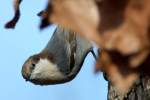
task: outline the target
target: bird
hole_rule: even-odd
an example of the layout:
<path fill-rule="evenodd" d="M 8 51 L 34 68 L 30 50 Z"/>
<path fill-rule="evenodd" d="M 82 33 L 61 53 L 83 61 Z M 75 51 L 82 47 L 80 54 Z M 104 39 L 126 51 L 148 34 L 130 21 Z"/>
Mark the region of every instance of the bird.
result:
<path fill-rule="evenodd" d="M 91 42 L 86 40 L 82 38 L 74 32 L 68 29 L 58 25 L 53 34 L 50 40 L 46 46 L 40 53 L 30 56 L 25 62 L 22 67 L 22 75 L 25 80 L 31 82 L 36 85 L 47 85 L 60 84 L 68 82 L 74 79 L 80 70 L 86 57 L 88 53 L 92 53 L 95 59 L 96 57 L 96 55 L 93 49 L 93 46 Z"/>

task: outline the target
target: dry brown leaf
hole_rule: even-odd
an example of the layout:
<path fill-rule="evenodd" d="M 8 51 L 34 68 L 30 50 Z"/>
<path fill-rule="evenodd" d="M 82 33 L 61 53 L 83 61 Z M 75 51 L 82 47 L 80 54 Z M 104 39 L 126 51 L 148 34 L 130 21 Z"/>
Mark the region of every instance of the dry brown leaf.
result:
<path fill-rule="evenodd" d="M 100 14 L 101 20 L 100 27 L 99 25 L 100 34 L 102 34 L 104 40 L 105 46 L 104 48 L 110 50 L 116 50 L 123 54 L 124 55 L 128 55 L 139 52 L 140 51 L 148 46 L 149 46 L 148 32 L 150 15 L 150 5 L 149 7 L 150 1 L 148 0 L 123 0 L 125 1 L 117 0 L 103 0 L 102 4 L 99 7 Z"/>
<path fill-rule="evenodd" d="M 62 25 L 69 27 L 91 41 L 91 40 L 97 43 L 99 47 L 104 50 L 100 55 L 100 60 L 98 60 L 98 65 L 101 65 L 101 67 L 98 66 L 97 68 L 107 73 L 110 81 L 122 92 L 126 92 L 131 87 L 134 82 L 138 77 L 139 73 L 139 66 L 145 62 L 149 55 L 150 47 L 149 29 L 150 19 L 150 5 L 149 7 L 150 1 L 148 0 L 101 0 L 101 2 L 96 2 L 96 0 L 59 0 L 51 0 L 52 8 L 52 12 L 48 20 Z M 116 51 L 118 54 L 111 53 Z M 97 28 L 99 29 L 97 32 Z"/>
<path fill-rule="evenodd" d="M 99 67 L 100 69 L 100 70 L 104 71 L 106 74 L 109 81 L 117 88 L 118 92 L 122 93 L 123 94 L 128 92 L 132 86 L 134 82 L 138 79 L 139 74 L 137 70 L 133 70 L 129 68 L 128 64 L 125 63 L 127 62 L 123 60 L 126 58 L 121 59 L 120 55 L 119 55 L 115 53 L 110 53 L 103 51 L 101 51 L 100 57 L 96 66 L 98 71 Z"/>
<path fill-rule="evenodd" d="M 145 62 L 145 61 L 148 57 L 150 53 L 150 50 L 148 49 L 144 49 L 146 50 L 143 50 L 137 54 L 134 55 L 129 58 L 129 63 L 132 68 L 136 68 L 141 65 L 141 64 Z"/>
<path fill-rule="evenodd" d="M 22 0 L 14 0 L 13 3 L 14 1 L 13 5 L 14 3 L 14 11 L 15 15 L 14 16 L 10 21 L 5 24 L 5 28 L 15 28 L 15 26 L 18 21 L 20 17 L 20 10 L 19 6 Z"/>
<path fill-rule="evenodd" d="M 95 43 L 100 43 L 100 38 L 97 31 L 98 25 L 100 20 L 98 10 L 96 5 L 95 0 L 63 0 L 51 0 L 52 10 L 52 12 L 49 18 L 50 22 L 51 22 L 63 25 L 64 26 L 69 27 L 73 30 L 77 32 L 82 36 L 88 39 L 97 42 Z"/>
<path fill-rule="evenodd" d="M 97 0 L 77 0 L 52 0 L 51 2 L 52 8 L 52 12 L 49 18 L 50 21 L 63 25 L 71 27 L 74 30 L 78 32 L 78 33 L 86 38 L 95 42 L 102 48 L 109 50 L 116 50 L 120 52 L 120 53 L 124 55 L 128 55 L 139 52 L 143 49 L 147 48 L 149 45 L 148 33 L 149 23 L 149 13 L 150 9 L 149 5 L 150 1 L 148 0 L 127 0 L 123 1 L 117 0 L 102 0 L 98 2 L 95 1 Z M 99 27 L 99 31 L 97 31 L 97 27 Z"/>

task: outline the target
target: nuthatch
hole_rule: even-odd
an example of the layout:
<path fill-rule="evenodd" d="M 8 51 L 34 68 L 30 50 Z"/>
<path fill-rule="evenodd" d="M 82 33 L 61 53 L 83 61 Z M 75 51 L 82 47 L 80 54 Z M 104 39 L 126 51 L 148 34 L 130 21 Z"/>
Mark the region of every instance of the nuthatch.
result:
<path fill-rule="evenodd" d="M 85 58 L 90 51 L 94 56 L 93 48 L 92 44 L 86 40 L 82 38 L 73 32 L 67 29 L 65 29 L 60 26 L 58 26 L 55 31 L 48 44 L 45 48 L 44 50 L 43 50 L 38 54 L 31 56 L 24 64 L 22 68 L 22 74 L 25 79 L 35 84 L 41 85 L 58 84 L 67 82 L 72 80 L 77 74 L 80 70 Z"/>

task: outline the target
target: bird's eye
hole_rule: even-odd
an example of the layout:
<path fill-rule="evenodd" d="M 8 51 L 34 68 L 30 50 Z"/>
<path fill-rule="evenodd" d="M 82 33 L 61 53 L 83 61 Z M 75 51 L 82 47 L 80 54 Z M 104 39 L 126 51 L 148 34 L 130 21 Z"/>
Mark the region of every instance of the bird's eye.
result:
<path fill-rule="evenodd" d="M 36 64 L 32 63 L 32 66 L 35 67 L 35 65 Z"/>
<path fill-rule="evenodd" d="M 30 68 L 31 71 L 34 70 L 34 69 L 36 65 L 37 64 L 33 63 L 32 64 Z"/>

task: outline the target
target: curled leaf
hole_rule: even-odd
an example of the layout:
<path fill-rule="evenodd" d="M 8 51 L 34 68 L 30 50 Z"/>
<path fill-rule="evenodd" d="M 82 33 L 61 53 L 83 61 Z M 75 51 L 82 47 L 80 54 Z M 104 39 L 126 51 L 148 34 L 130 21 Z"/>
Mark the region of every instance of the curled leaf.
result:
<path fill-rule="evenodd" d="M 49 22 L 60 24 L 69 27 L 84 37 L 91 41 L 94 41 L 102 50 L 99 56 L 99 60 L 97 61 L 97 65 L 96 69 L 99 69 L 106 72 L 109 81 L 122 92 L 127 92 L 133 84 L 138 78 L 140 74 L 145 72 L 145 66 L 149 64 L 147 60 L 149 58 L 150 44 L 150 33 L 149 29 L 150 25 L 150 5 L 149 7 L 150 1 L 148 0 L 93 0 L 51 0 L 50 2 L 52 9 L 51 13 L 49 15 Z M 143 70 L 141 71 L 141 67 Z"/>
<path fill-rule="evenodd" d="M 14 0 L 14 10 L 15 14 L 13 18 L 11 19 L 13 20 L 11 20 L 5 24 L 5 28 L 15 28 L 15 26 L 18 21 L 20 17 L 20 10 L 19 6 L 22 0 Z"/>
<path fill-rule="evenodd" d="M 122 57 L 120 54 L 113 52 L 107 52 L 103 50 L 100 55 L 97 65 L 96 64 L 97 69 L 100 68 L 100 70 L 104 71 L 106 74 L 108 79 L 117 89 L 120 93 L 127 93 L 129 91 L 133 84 L 138 78 L 139 74 L 138 70 L 133 69 L 132 70 L 129 66 L 126 62 L 127 62 L 126 58 Z"/>
<path fill-rule="evenodd" d="M 99 21 L 100 21 L 98 9 L 96 5 L 95 0 L 63 0 L 51 0 L 50 3 L 52 7 L 52 11 L 49 17 L 49 22 L 50 22 L 63 25 L 64 26 L 68 27 L 77 32 L 82 36 L 90 40 L 92 40 L 96 42 L 96 43 L 100 43 L 101 40 L 100 39 L 97 28 L 98 28 Z"/>

